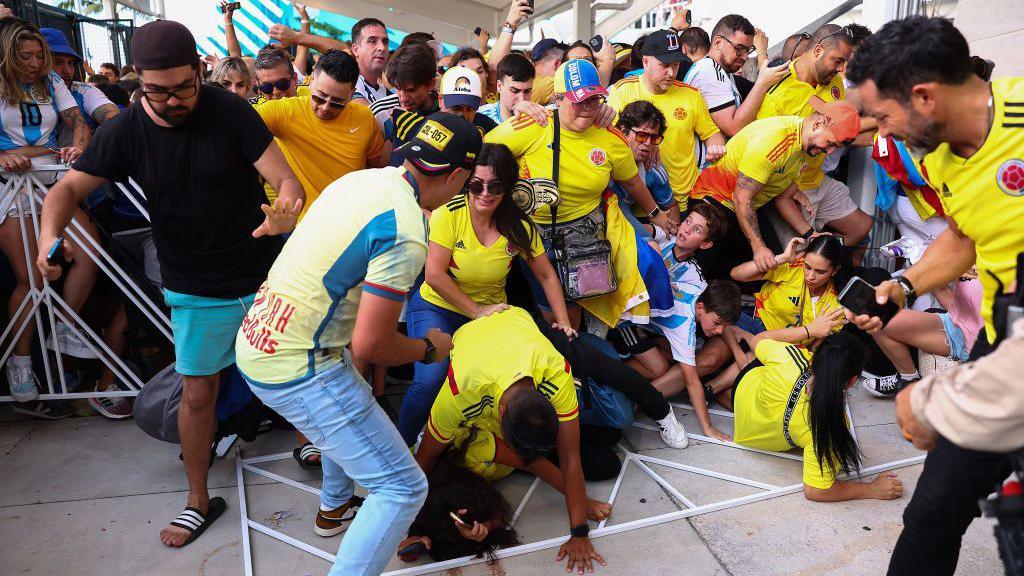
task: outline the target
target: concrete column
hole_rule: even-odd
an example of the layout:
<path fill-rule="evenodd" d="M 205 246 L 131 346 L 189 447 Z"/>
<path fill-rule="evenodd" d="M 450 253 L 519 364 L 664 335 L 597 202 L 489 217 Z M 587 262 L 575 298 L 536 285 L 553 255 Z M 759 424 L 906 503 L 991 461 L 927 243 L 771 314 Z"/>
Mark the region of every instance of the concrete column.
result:
<path fill-rule="evenodd" d="M 585 41 L 589 40 L 593 36 L 594 18 L 590 0 L 573 0 L 572 4 L 573 22 L 573 30 L 575 39 Z"/>
<path fill-rule="evenodd" d="M 1024 60 L 1020 48 L 1024 43 L 1024 7 L 1020 0 L 960 0 L 955 18 L 955 24 L 968 40 L 972 54 L 991 60 L 995 63 L 993 76 L 1024 76 Z"/>

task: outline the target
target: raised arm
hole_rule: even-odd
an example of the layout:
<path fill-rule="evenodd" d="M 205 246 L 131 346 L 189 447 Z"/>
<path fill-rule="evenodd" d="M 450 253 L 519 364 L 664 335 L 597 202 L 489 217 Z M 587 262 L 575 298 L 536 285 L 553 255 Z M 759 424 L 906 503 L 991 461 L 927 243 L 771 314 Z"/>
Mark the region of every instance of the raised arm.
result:
<path fill-rule="evenodd" d="M 296 53 L 294 61 L 294 65 L 303 75 L 307 75 L 307 65 L 309 57 L 309 47 L 300 43 L 296 49 Z M 307 36 L 310 35 L 311 27 L 310 19 L 305 5 L 292 0 L 292 4 L 300 15 L 300 33 Z"/>
<path fill-rule="evenodd" d="M 301 46 L 314 49 L 321 53 L 324 53 L 332 49 L 336 49 L 340 50 L 344 48 L 344 44 L 340 41 L 327 37 L 321 36 L 306 32 L 297 31 L 280 24 L 275 24 L 270 27 L 268 34 L 271 38 L 277 40 L 285 45 L 292 45 Z"/>
<path fill-rule="evenodd" d="M 489 77 L 497 79 L 497 67 L 501 60 L 510 53 L 513 40 L 514 32 L 508 32 L 503 25 L 502 29 L 491 51 L 488 59 Z M 530 0 L 513 0 L 510 6 L 509 12 L 505 22 L 516 29 L 521 25 L 532 12 L 530 5 Z"/>
<path fill-rule="evenodd" d="M 229 57 L 242 57 L 242 51 L 234 27 L 233 16 L 234 8 L 228 8 L 231 2 L 224 0 L 220 1 L 220 7 L 223 13 L 223 23 L 225 30 L 225 39 Z"/>

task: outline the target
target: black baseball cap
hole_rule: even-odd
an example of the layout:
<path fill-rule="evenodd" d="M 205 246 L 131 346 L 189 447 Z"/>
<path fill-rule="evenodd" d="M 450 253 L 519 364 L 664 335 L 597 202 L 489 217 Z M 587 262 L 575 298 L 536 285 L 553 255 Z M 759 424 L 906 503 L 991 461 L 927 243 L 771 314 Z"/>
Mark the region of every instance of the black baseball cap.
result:
<path fill-rule="evenodd" d="M 170 20 L 156 20 L 137 28 L 132 35 L 132 54 L 134 67 L 139 70 L 159 70 L 188 65 L 197 65 L 199 60 L 196 44 L 193 34 L 181 23 Z"/>
<path fill-rule="evenodd" d="M 649 34 L 646 38 L 642 51 L 642 56 L 651 56 L 657 58 L 660 62 L 668 64 L 682 61 L 687 58 L 682 51 L 680 42 L 677 33 L 671 30 L 659 30 Z"/>
<path fill-rule="evenodd" d="M 404 157 L 415 165 L 417 169 L 428 175 L 437 175 L 446 174 L 457 168 L 473 169 L 482 144 L 482 138 L 479 131 L 462 116 L 443 112 L 436 112 L 427 117 L 413 137 L 398 149 Z"/>
<path fill-rule="evenodd" d="M 536 62 L 540 60 L 552 49 L 557 47 L 564 51 L 568 49 L 567 45 L 552 38 L 545 38 L 535 44 L 531 51 L 530 57 L 532 61 Z"/>

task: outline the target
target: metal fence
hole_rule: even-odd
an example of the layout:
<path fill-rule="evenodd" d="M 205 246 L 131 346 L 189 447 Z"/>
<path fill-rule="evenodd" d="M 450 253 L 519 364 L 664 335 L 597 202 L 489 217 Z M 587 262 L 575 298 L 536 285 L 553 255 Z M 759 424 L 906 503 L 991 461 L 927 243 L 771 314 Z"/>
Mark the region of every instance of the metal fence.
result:
<path fill-rule="evenodd" d="M 70 11 L 40 3 L 34 0 L 16 0 L 11 2 L 13 11 L 25 20 L 33 23 L 42 28 L 56 28 L 63 32 L 71 44 L 94 68 L 105 62 L 113 63 L 119 67 L 131 63 L 130 42 L 134 27 L 133 21 L 125 19 L 96 19 Z"/>

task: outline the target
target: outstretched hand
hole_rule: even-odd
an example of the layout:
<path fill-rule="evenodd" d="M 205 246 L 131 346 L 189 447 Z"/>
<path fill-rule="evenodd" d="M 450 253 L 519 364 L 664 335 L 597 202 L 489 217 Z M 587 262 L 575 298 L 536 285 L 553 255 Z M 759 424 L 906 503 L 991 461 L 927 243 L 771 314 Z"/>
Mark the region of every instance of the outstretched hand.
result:
<path fill-rule="evenodd" d="M 267 235 L 278 235 L 290 232 L 294 229 L 303 205 L 303 199 L 290 200 L 279 196 L 275 201 L 273 206 L 266 204 L 261 205 L 261 209 L 266 216 L 264 222 L 252 232 L 252 237 L 257 238 Z"/>

